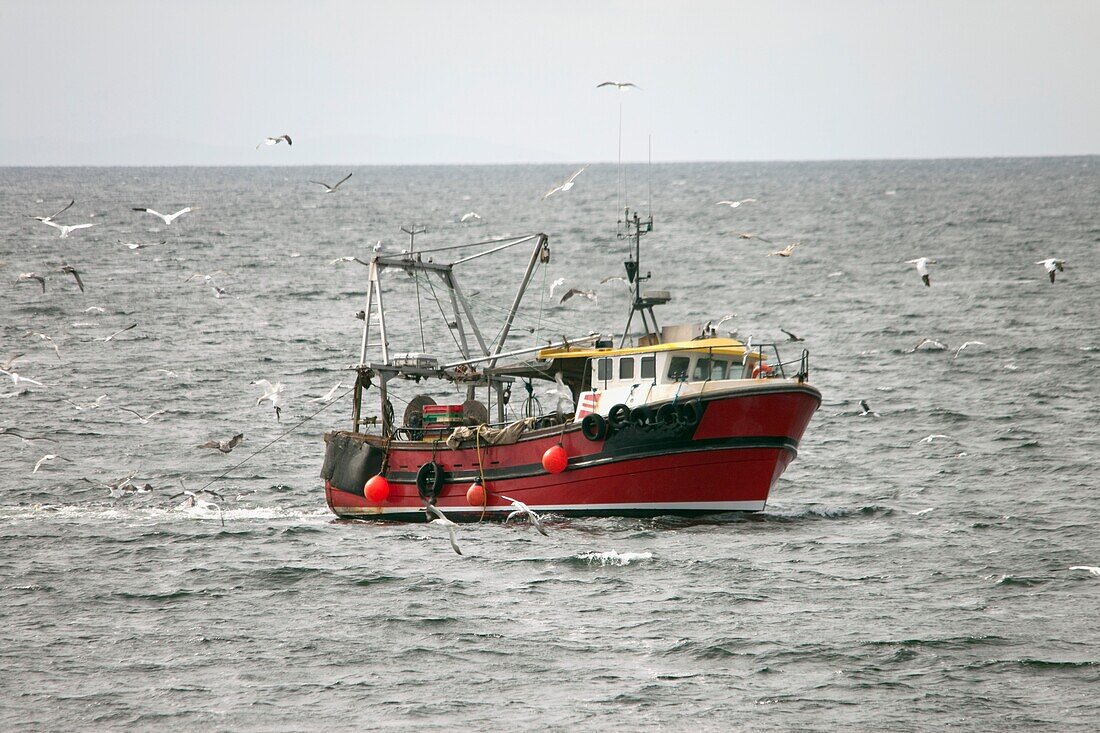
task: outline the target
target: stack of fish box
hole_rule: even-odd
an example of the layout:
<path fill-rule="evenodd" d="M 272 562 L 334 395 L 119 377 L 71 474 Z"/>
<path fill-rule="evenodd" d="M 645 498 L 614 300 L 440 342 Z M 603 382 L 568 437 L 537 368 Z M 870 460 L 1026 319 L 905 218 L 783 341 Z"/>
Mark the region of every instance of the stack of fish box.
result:
<path fill-rule="evenodd" d="M 425 439 L 433 440 L 447 434 L 456 427 L 464 425 L 463 406 L 459 405 L 425 405 L 422 410 L 423 424 L 425 431 Z"/>

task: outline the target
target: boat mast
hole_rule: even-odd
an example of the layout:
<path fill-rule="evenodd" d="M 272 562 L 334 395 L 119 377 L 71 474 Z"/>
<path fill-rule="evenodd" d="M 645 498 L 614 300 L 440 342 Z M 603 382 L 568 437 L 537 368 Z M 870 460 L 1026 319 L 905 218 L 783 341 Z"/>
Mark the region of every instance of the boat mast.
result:
<path fill-rule="evenodd" d="M 624 208 L 624 219 L 628 229 L 627 234 L 618 236 L 633 240 L 629 259 L 624 264 L 631 289 L 632 298 L 628 318 L 619 343 L 619 348 L 624 348 L 635 313 L 640 315 L 645 332 L 644 341 L 648 344 L 660 343 L 660 332 L 656 318 L 652 310 L 653 306 L 668 302 L 669 298 L 667 293 L 642 294 L 642 283 L 652 278 L 652 273 L 647 271 L 645 275 L 641 275 L 640 262 L 640 239 L 642 235 L 651 232 L 653 228 L 653 219 L 651 214 L 646 220 L 642 220 L 637 211 L 631 212 L 630 208 Z"/>

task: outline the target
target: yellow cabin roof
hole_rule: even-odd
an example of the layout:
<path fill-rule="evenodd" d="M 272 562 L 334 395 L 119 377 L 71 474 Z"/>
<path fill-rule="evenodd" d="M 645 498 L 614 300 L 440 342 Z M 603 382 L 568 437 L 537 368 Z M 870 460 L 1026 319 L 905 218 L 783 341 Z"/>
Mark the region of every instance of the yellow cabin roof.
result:
<path fill-rule="evenodd" d="M 639 347 L 623 348 L 605 348 L 601 349 L 574 347 L 568 349 L 558 348 L 547 348 L 538 352 L 538 358 L 542 360 L 561 359 L 584 359 L 598 357 L 608 357 L 676 351 L 696 351 L 711 352 L 717 355 L 736 356 L 743 356 L 746 350 L 743 343 L 737 340 L 728 338 L 711 338 L 688 341 L 671 342 Z"/>

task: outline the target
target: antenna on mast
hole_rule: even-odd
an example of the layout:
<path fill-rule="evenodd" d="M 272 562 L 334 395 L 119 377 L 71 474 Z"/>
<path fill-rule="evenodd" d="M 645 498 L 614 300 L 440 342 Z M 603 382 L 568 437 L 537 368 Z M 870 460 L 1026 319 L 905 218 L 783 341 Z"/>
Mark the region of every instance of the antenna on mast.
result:
<path fill-rule="evenodd" d="M 426 340 L 424 330 L 424 324 L 422 315 L 419 282 L 419 276 L 414 273 L 414 281 L 416 293 L 419 326 L 422 344 L 422 351 L 427 351 L 426 346 Z M 409 253 L 415 260 L 415 236 L 426 232 L 426 228 L 417 228 L 414 224 L 411 229 L 401 227 L 401 231 L 407 233 L 410 237 L 410 244 Z"/>

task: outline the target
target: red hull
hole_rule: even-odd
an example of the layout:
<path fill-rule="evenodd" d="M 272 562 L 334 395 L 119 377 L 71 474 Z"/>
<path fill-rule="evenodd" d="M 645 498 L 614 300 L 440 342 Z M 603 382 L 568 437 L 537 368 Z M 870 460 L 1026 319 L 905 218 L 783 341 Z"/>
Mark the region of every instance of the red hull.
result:
<path fill-rule="evenodd" d="M 386 502 L 371 502 L 360 492 L 342 490 L 326 480 L 326 498 L 332 511 L 342 517 L 424 521 L 424 500 L 417 491 L 416 474 L 421 465 L 433 460 L 443 468 L 444 484 L 435 503 L 456 521 L 505 516 L 513 509 L 502 495 L 518 499 L 536 510 L 571 516 L 625 516 L 696 515 L 727 511 L 761 511 L 772 487 L 796 454 L 798 443 L 821 397 L 815 388 L 786 383 L 768 385 L 702 398 L 702 419 L 685 433 L 656 429 L 628 431 L 597 442 L 586 439 L 576 424 L 528 433 L 515 444 L 479 448 L 471 444 L 452 451 L 443 444 L 433 449 L 433 443 L 391 442 L 386 475 L 392 489 Z M 560 443 L 569 456 L 569 467 L 560 474 L 549 474 L 540 464 L 543 452 Z M 483 473 L 488 496 L 486 507 L 469 505 L 465 495 L 473 481 Z M 380 446 L 379 437 L 339 433 Z"/>

